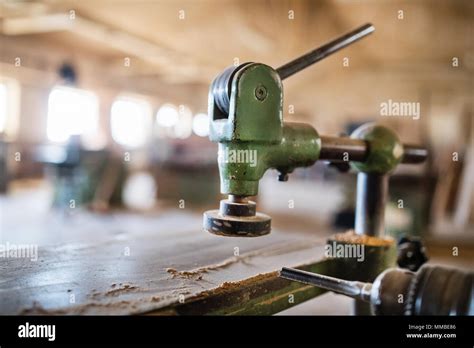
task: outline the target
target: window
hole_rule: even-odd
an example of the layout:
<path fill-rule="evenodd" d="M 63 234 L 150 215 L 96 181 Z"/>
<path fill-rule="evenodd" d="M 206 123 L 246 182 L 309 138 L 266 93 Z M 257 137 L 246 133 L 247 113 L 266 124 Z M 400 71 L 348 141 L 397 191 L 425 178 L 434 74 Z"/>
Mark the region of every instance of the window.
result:
<path fill-rule="evenodd" d="M 199 113 L 194 116 L 192 128 L 194 133 L 199 136 L 204 137 L 208 136 L 209 134 L 209 118 L 207 114 L 201 113 Z"/>
<path fill-rule="evenodd" d="M 7 97 L 7 86 L 4 84 L 0 84 L 0 133 L 2 133 L 5 131 L 7 116 L 7 108 L 8 110 L 7 102 L 8 98 Z"/>
<path fill-rule="evenodd" d="M 193 119 L 191 110 L 187 107 L 183 105 L 179 105 L 178 113 L 179 117 L 178 122 L 175 127 L 175 135 L 177 138 L 184 139 L 188 138 L 192 133 L 192 123 Z"/>
<path fill-rule="evenodd" d="M 151 106 L 145 101 L 126 98 L 119 98 L 113 103 L 111 111 L 111 130 L 113 139 L 120 144 L 129 147 L 139 147 L 144 145 L 148 140 L 150 134 L 152 122 L 151 121 Z"/>
<path fill-rule="evenodd" d="M 5 135 L 14 140 L 18 132 L 20 103 L 20 86 L 17 80 L 5 77 L 0 77 L 0 133 Z"/>
<path fill-rule="evenodd" d="M 161 106 L 157 112 L 156 116 L 156 120 L 158 127 L 168 128 L 172 127 L 176 125 L 179 117 L 178 110 L 174 105 L 170 104 L 163 104 L 165 105 Z"/>
<path fill-rule="evenodd" d="M 165 104 L 157 111 L 156 118 L 156 123 L 158 130 L 158 135 L 163 135 L 163 134 L 172 138 L 177 138 L 184 139 L 190 136 L 192 132 L 192 113 L 190 109 L 185 105 L 181 105 L 177 107 L 171 104 Z"/>
<path fill-rule="evenodd" d="M 93 93 L 78 89 L 67 87 L 55 87 L 50 93 L 48 101 L 47 134 L 48 139 L 55 142 L 64 142 L 68 140 L 71 135 L 82 135 L 88 137 L 97 133 L 98 129 L 99 113 L 99 108 L 98 99 Z"/>

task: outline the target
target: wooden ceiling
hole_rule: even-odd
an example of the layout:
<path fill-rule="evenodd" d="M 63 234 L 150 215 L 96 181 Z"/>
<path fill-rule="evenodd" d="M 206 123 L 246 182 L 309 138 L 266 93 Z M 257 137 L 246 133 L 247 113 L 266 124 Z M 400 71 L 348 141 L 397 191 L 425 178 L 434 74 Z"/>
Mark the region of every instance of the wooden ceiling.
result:
<path fill-rule="evenodd" d="M 321 86 L 329 80 L 341 81 L 357 74 L 384 71 L 396 74 L 401 71 L 406 75 L 421 71 L 434 78 L 436 74 L 451 74 L 451 57 L 459 57 L 461 64 L 456 73 L 472 76 L 474 69 L 474 1 L 466 0 L 445 1 L 441 0 L 382 1 L 370 0 L 365 1 L 239 0 L 46 0 L 42 1 L 3 1 L 0 6 L 4 35 L 17 40 L 34 40 L 35 45 L 54 45 L 63 47 L 72 57 L 77 52 L 93 56 L 112 67 L 122 64 L 124 57 L 131 57 L 134 63 L 127 75 L 130 81 L 148 79 L 165 83 L 201 86 L 206 89 L 213 77 L 237 59 L 241 62 L 258 61 L 276 67 L 363 23 L 372 22 L 376 28 L 375 34 L 285 82 L 293 98 L 309 105 L 311 97 L 302 97 L 300 91 L 309 88 L 324 92 Z M 34 20 L 52 14 L 68 15 L 72 9 L 82 23 L 73 28 L 61 25 L 43 30 L 32 24 Z M 342 57 L 350 57 L 351 76 L 342 69 Z M 12 27 L 12 20 L 25 19 L 32 21 L 27 25 Z M 399 11 L 403 11 L 403 19 L 399 19 Z M 288 17 L 292 12 L 294 19 Z"/>
<path fill-rule="evenodd" d="M 411 60 L 414 64 L 434 64 L 461 54 L 468 54 L 467 61 L 469 70 L 473 68 L 473 25 L 474 3 L 470 1 L 362 1 L 266 1 L 244 0 L 239 1 L 223 0 L 164 0 L 51 0 L 47 1 L 7 1 L 2 3 L 2 18 L 43 16 L 47 14 L 69 13 L 73 9 L 76 15 L 110 29 L 130 34 L 156 46 L 161 54 L 173 61 L 181 62 L 188 71 L 189 78 L 204 80 L 212 78 L 210 74 L 218 72 L 238 58 L 242 61 L 260 61 L 277 66 L 333 37 L 366 22 L 373 22 L 376 28 L 375 36 L 346 50 L 344 54 L 354 57 L 354 64 L 367 66 L 367 62 L 379 65 L 397 65 Z M 92 40 L 78 40 L 77 34 L 53 29 L 49 32 L 40 33 L 30 32 L 40 40 L 47 40 L 97 53 L 108 58 L 122 58 L 124 53 Z M 404 10 L 404 20 L 398 20 L 398 10 Z M 180 66 L 169 69 L 170 73 L 180 72 Z M 289 19 L 289 11 L 294 11 L 294 19 Z M 132 56 L 134 47 L 123 47 L 123 51 L 130 48 Z M 198 78 L 202 72 L 207 75 Z"/>

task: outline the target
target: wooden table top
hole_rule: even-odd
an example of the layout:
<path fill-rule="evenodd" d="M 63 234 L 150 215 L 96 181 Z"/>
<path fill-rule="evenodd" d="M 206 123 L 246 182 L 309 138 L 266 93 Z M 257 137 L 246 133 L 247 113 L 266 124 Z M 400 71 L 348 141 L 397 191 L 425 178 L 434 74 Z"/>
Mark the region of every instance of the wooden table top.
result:
<path fill-rule="evenodd" d="M 227 288 L 238 287 L 240 282 L 267 276 L 276 277 L 275 272 L 283 266 L 298 266 L 322 259 L 327 234 L 302 232 L 287 227 L 292 224 L 274 223 L 275 228 L 270 235 L 257 238 L 230 238 L 215 236 L 201 230 L 202 215 L 197 212 L 170 210 L 157 215 L 142 215 L 119 212 L 108 215 L 98 215 L 83 211 L 59 217 L 50 213 L 42 221 L 18 226 L 17 231 L 10 225 L 7 233 L 2 233 L 2 243 L 13 245 L 38 242 L 38 260 L 34 261 L 26 258 L 0 258 L 1 271 L 0 290 L 0 314 L 136 314 L 160 311 L 181 302 L 188 301 L 204 292 L 208 295 L 225 292 Z M 26 239 L 22 237 L 27 233 L 30 229 L 30 237 Z"/>

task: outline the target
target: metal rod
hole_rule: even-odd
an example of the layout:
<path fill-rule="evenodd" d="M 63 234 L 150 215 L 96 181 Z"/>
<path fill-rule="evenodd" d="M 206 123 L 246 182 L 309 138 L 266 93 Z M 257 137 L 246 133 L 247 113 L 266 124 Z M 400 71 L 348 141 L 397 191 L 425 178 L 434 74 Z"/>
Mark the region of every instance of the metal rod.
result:
<path fill-rule="evenodd" d="M 304 55 L 276 69 L 282 80 L 294 74 L 315 63 L 344 48 L 370 34 L 375 30 L 372 24 L 368 23 L 316 49 L 307 53 Z"/>
<path fill-rule="evenodd" d="M 233 195 L 229 194 L 228 196 L 228 200 L 231 202 L 236 203 L 247 203 L 248 201 L 248 197 L 244 196 Z"/>
<path fill-rule="evenodd" d="M 385 210 L 388 192 L 388 174 L 380 174 L 359 172 L 357 176 L 356 213 L 355 222 L 355 232 L 360 235 L 379 236 L 383 236 L 385 228 L 384 224 Z"/>
<path fill-rule="evenodd" d="M 349 137 L 343 137 L 321 136 L 321 150 L 319 159 L 324 160 L 347 162 L 348 161 L 355 161 L 362 162 L 366 159 L 368 152 L 368 144 L 363 140 L 357 139 L 353 139 Z M 403 145 L 404 151 L 402 163 L 412 164 L 421 163 L 426 160 L 429 152 L 425 148 L 413 145 Z"/>
<path fill-rule="evenodd" d="M 404 154 L 403 156 L 402 163 L 407 163 L 412 164 L 421 163 L 425 161 L 428 156 L 428 150 L 424 148 L 423 148 L 413 145 L 404 144 L 403 146 L 404 150 Z"/>
<path fill-rule="evenodd" d="M 323 275 L 285 267 L 280 272 L 280 277 L 286 279 L 300 282 L 306 284 L 315 286 L 351 297 L 365 301 L 370 303 L 370 292 L 372 287 L 372 283 L 367 283 L 355 281 L 349 281 Z"/>
<path fill-rule="evenodd" d="M 354 139 L 347 137 L 337 137 L 321 136 L 321 145 L 320 158 L 321 160 L 342 161 L 346 162 L 349 161 L 364 161 L 367 155 L 367 145 L 364 140 Z"/>

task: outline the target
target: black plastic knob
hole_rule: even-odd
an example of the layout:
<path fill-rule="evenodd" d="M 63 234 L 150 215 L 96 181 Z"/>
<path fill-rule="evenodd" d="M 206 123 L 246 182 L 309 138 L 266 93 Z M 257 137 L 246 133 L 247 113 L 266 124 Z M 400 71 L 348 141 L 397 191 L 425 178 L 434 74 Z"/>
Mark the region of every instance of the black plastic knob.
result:
<path fill-rule="evenodd" d="M 398 250 L 397 263 L 399 267 L 407 269 L 411 271 L 416 272 L 422 265 L 428 261 L 428 257 L 426 253 L 426 249 L 421 240 L 416 237 L 412 237 L 404 236 L 399 239 L 398 245 Z"/>

